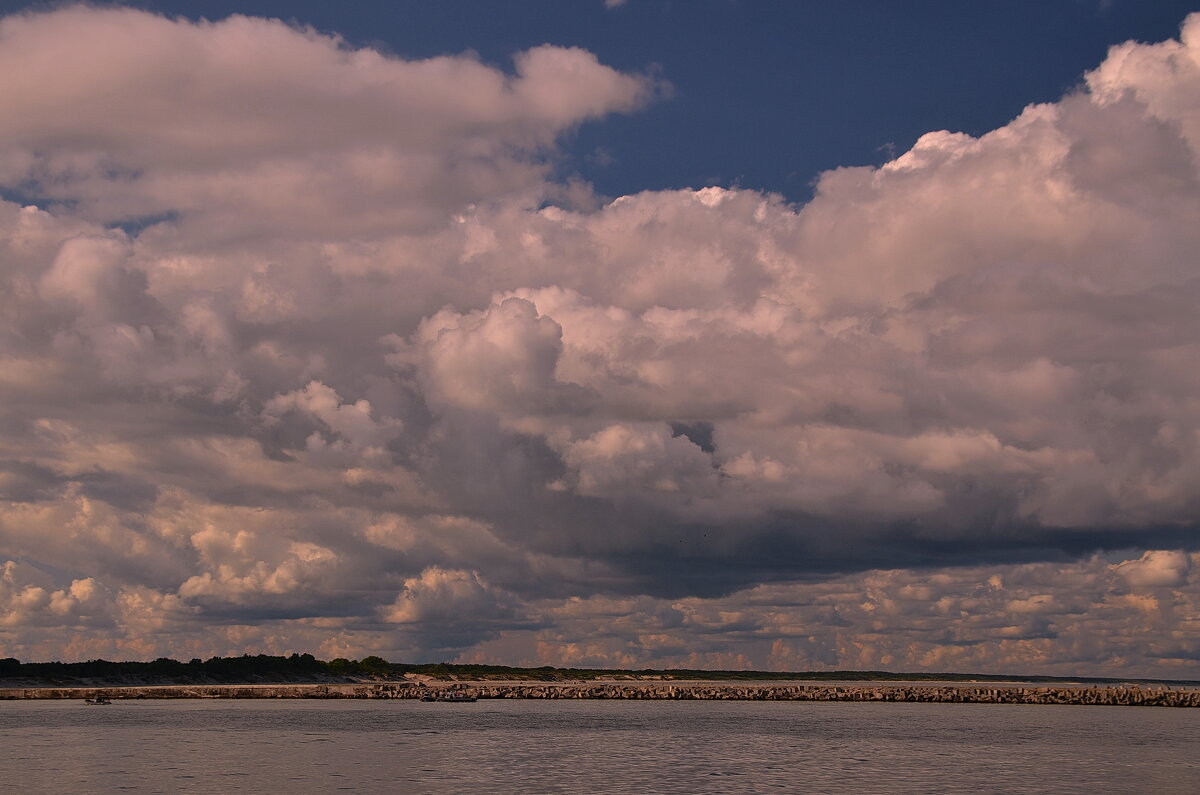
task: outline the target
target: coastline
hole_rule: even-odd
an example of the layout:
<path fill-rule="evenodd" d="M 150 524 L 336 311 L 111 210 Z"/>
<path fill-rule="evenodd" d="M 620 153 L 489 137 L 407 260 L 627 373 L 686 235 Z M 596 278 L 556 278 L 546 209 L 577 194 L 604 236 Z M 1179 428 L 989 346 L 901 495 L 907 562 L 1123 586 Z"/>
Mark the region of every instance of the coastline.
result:
<path fill-rule="evenodd" d="M 889 702 L 1119 706 L 1200 707 L 1200 690 L 1161 687 L 1105 686 L 1047 687 L 948 684 L 942 685 L 883 684 L 839 685 L 686 682 L 590 683 L 512 683 L 488 681 L 460 682 L 385 682 L 346 684 L 274 684 L 51 687 L 0 688 L 0 700 L 78 700 L 103 698 L 112 700 L 187 699 L 418 699 L 428 696 L 453 694 L 483 699 L 705 700 L 726 701 Z"/>

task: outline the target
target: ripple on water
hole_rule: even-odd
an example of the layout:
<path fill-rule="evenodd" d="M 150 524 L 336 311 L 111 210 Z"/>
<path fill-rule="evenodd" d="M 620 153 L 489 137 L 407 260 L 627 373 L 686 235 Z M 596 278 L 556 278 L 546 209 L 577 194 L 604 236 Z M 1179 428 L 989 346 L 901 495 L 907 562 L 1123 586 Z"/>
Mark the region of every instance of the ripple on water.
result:
<path fill-rule="evenodd" d="M 74 702 L 0 702 L 0 765 L 8 791 L 29 793 L 128 790 L 147 792 L 269 792 L 284 787 L 296 793 L 336 790 L 361 792 L 498 790 L 576 793 L 603 791 L 709 792 L 810 791 L 867 793 L 1032 792 L 1085 793 L 1131 792 L 1192 793 L 1200 791 L 1200 770 L 1192 757 L 1200 742 L 1200 714 L 1192 710 L 1111 707 L 767 702 L 507 701 L 457 705 L 397 701 L 311 702 L 204 701 L 119 702 L 102 710 L 86 710 Z"/>

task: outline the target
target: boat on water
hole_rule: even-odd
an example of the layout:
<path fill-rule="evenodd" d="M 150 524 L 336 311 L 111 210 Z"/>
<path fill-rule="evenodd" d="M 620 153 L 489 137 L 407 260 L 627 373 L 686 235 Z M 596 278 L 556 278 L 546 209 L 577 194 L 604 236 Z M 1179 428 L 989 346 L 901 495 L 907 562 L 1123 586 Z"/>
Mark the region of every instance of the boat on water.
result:
<path fill-rule="evenodd" d="M 105 697 L 100 696 L 95 698 L 85 698 L 84 701 L 86 705 L 111 705 L 112 701 Z"/>
<path fill-rule="evenodd" d="M 478 701 L 476 697 L 460 693 L 444 693 L 440 694 L 429 694 L 423 695 L 419 700 L 423 702 L 436 702 L 465 703 Z"/>

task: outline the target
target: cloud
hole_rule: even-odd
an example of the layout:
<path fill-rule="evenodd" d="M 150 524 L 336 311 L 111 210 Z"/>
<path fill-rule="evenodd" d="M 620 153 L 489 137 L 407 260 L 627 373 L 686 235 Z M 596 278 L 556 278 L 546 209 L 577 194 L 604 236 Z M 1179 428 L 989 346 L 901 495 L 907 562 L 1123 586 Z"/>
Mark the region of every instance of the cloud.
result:
<path fill-rule="evenodd" d="M 493 659 L 502 655 L 528 665 L 633 666 L 648 662 L 657 667 L 761 667 L 770 670 L 913 670 L 1009 673 L 1016 671 L 1069 675 L 1087 668 L 1121 674 L 1152 671 L 1163 677 L 1181 677 L 1195 667 L 1200 639 L 1188 626 L 1198 593 L 1187 578 L 1130 587 L 1127 572 L 1138 560 L 1109 564 L 1097 556 L 1070 563 L 1040 563 L 963 567 L 937 572 L 895 569 L 832 577 L 807 583 L 763 584 L 723 599 L 590 598 L 538 603 L 546 628 L 508 631 L 479 647 L 467 659 Z M 1195 553 L 1149 551 L 1143 558 L 1190 566 Z"/>
<path fill-rule="evenodd" d="M 31 195 L 74 204 L 79 213 L 104 222 L 177 214 L 197 232 L 227 240 L 266 230 L 293 235 L 368 233 L 384 228 L 423 227 L 462 205 L 518 194 L 535 203 L 546 188 L 544 158 L 558 135 L 585 120 L 638 107 L 654 93 L 648 80 L 615 72 L 581 49 L 541 46 L 516 55 L 514 73 L 507 74 L 465 55 L 406 62 L 368 49 L 352 49 L 339 38 L 269 20 L 236 15 L 220 21 L 194 23 L 123 8 L 100 9 L 78 6 L 47 14 L 30 13 L 6 17 L 0 25 L 0 67 L 10 76 L 0 88 L 0 101 L 22 110 L 0 123 L 0 178 L 8 185 L 22 184 Z"/>
<path fill-rule="evenodd" d="M 26 652 L 60 657 L 54 627 L 88 627 L 71 652 L 82 655 L 323 649 L 336 654 L 467 656 L 491 649 L 515 659 L 677 664 L 983 666 L 1170 669 L 1193 657 L 1194 640 L 1171 626 L 1188 610 L 1200 480 L 1197 392 L 1200 208 L 1199 15 L 1188 18 L 1179 41 L 1116 46 L 1080 90 L 980 137 L 933 131 L 886 165 L 827 171 L 804 207 L 750 189 L 641 192 L 600 205 L 588 187 L 553 180 L 557 141 L 580 124 L 652 102 L 660 86 L 578 49 L 544 46 L 515 55 L 511 73 L 463 55 L 409 62 L 276 21 L 240 17 L 196 23 L 125 9 L 75 7 L 0 20 L 0 187 L 23 202 L 0 201 L 0 557 L 14 562 L 4 642 Z M 1115 653 L 1136 617 L 1154 615 L 1141 657 Z M 1106 549 L 1129 557 L 1114 569 L 1095 554 Z M 1022 583 L 975 592 L 992 577 Z M 1066 628 L 1071 620 L 1094 629 L 1094 640 Z"/>
<path fill-rule="evenodd" d="M 383 608 L 381 615 L 384 622 L 403 626 L 418 637 L 421 645 L 426 648 L 457 649 L 494 637 L 506 627 L 517 627 L 526 622 L 520 614 L 519 601 L 511 594 L 490 585 L 476 571 L 450 570 L 435 566 L 423 571 L 419 576 L 405 580 L 403 589 L 392 604 Z"/>
<path fill-rule="evenodd" d="M 113 609 L 111 595 L 93 578 L 78 579 L 61 589 L 39 585 L 35 581 L 47 579 L 29 567 L 8 560 L 0 569 L 0 626 L 23 628 L 33 626 L 72 627 L 96 627 L 107 628 L 111 626 Z"/>
<path fill-rule="evenodd" d="M 481 579 L 477 572 L 429 567 L 418 576 L 405 581 L 403 590 L 392 605 L 384 611 L 384 618 L 387 622 L 402 624 L 427 623 L 442 623 L 457 625 L 465 615 L 470 620 L 508 615 L 512 612 L 504 603 L 505 597 Z"/>
<path fill-rule="evenodd" d="M 539 316 L 534 303 L 513 296 L 466 317 L 446 310 L 423 322 L 416 337 L 424 346 L 426 392 L 433 398 L 470 410 L 499 413 L 569 410 L 573 398 L 586 398 L 570 386 L 556 382 L 555 371 L 561 350 L 561 328 L 551 317 Z"/>
<path fill-rule="evenodd" d="M 1152 550 L 1144 553 L 1140 559 L 1122 562 L 1115 570 L 1133 587 L 1176 587 L 1184 585 L 1187 581 L 1191 566 L 1191 558 L 1181 551 L 1170 551 Z"/>

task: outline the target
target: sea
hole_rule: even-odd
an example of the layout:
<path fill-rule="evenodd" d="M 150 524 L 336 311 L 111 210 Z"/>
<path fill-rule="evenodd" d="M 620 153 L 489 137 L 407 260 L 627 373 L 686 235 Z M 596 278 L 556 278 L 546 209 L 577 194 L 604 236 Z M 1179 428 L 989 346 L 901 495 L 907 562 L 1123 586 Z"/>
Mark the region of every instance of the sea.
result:
<path fill-rule="evenodd" d="M 970 704 L 679 701 L 483 700 L 473 703 L 428 703 L 400 700 L 146 700 L 91 707 L 78 701 L 0 701 L 0 791 L 18 793 L 468 793 L 760 793 L 1200 793 L 1200 709 Z"/>

